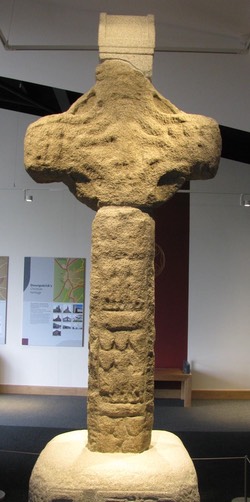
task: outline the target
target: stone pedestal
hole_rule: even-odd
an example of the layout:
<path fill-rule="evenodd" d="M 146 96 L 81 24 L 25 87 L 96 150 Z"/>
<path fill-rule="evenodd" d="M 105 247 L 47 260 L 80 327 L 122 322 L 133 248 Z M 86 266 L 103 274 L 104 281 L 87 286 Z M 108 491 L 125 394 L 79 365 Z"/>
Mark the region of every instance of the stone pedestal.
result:
<path fill-rule="evenodd" d="M 92 452 L 86 447 L 87 441 L 87 430 L 82 430 L 61 434 L 50 441 L 40 455 L 33 470 L 30 481 L 29 502 L 144 502 L 155 502 L 164 500 L 164 502 L 200 502 L 196 474 L 192 461 L 179 438 L 171 433 L 163 431 L 153 431 L 151 445 L 149 449 L 141 453 L 106 453 Z"/>

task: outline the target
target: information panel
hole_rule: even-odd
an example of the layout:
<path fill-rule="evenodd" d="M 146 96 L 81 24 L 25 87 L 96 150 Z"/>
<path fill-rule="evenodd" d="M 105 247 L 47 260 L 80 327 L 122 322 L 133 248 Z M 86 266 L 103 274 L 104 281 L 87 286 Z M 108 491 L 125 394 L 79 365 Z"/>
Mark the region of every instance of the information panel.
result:
<path fill-rule="evenodd" d="M 7 297 L 8 275 L 8 269 L 9 259 L 8 257 L 0 256 L 0 343 L 1 345 L 5 344 L 6 340 L 6 321 L 7 301 Z"/>
<path fill-rule="evenodd" d="M 24 263 L 23 310 L 23 332 L 22 345 L 51 346 L 83 346 L 84 342 L 84 317 L 85 295 L 85 270 L 86 260 L 83 258 L 58 258 L 36 257 L 26 257 Z"/>

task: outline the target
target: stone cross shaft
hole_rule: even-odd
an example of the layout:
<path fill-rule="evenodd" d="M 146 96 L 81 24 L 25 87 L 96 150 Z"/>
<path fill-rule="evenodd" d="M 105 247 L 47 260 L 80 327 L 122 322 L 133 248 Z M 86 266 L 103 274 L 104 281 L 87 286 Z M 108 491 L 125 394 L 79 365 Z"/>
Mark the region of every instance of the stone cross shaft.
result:
<path fill-rule="evenodd" d="M 91 451 L 109 452 L 141 452 L 149 447 L 153 420 L 154 379 L 154 222 L 148 211 L 167 200 L 188 180 L 209 178 L 215 175 L 220 158 L 221 140 L 218 125 L 212 119 L 197 115 L 186 114 L 160 95 L 143 73 L 125 61 L 109 60 L 97 67 L 95 86 L 72 105 L 67 112 L 42 118 L 28 128 L 25 139 L 25 163 L 27 171 L 37 182 L 46 183 L 63 181 L 78 199 L 97 211 L 93 224 L 92 243 L 91 288 L 89 348 L 88 447 Z"/>
<path fill-rule="evenodd" d="M 90 449 L 113 452 L 117 451 L 130 452 L 143 451 L 149 447 L 153 416 L 154 364 L 154 223 L 151 217 L 137 208 L 106 206 L 99 210 L 94 220 L 92 234 L 91 305 L 90 328 L 89 372 L 88 429 L 88 441 Z"/>

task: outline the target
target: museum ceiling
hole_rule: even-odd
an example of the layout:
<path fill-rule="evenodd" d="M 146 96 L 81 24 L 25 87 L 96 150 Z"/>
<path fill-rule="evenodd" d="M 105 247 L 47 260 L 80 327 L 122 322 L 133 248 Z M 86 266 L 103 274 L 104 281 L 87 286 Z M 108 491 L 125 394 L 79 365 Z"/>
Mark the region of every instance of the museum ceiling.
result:
<path fill-rule="evenodd" d="M 0 38 L 6 49 L 24 50 L 23 49 L 41 48 L 62 50 L 68 47 L 72 50 L 90 50 L 97 49 L 99 18 L 100 12 L 104 12 L 114 15 L 142 15 L 153 14 L 155 19 L 156 37 L 156 52 L 164 50 L 241 53 L 249 51 L 250 41 L 249 23 L 250 13 L 250 0 L 81 0 L 0 0 Z"/>

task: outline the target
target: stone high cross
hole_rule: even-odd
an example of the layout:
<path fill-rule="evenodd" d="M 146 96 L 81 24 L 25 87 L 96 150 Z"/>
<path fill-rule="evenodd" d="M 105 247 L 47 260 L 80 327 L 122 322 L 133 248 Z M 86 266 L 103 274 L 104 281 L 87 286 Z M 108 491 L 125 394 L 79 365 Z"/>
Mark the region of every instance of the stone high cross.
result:
<path fill-rule="evenodd" d="M 154 383 L 154 222 L 149 213 L 152 208 L 166 202 L 187 180 L 211 178 L 215 175 L 220 158 L 221 140 L 218 125 L 214 120 L 202 116 L 186 114 L 160 95 L 148 79 L 149 71 L 140 65 L 145 50 L 128 57 L 123 53 L 132 51 L 122 48 L 119 55 L 114 54 L 97 67 L 95 86 L 75 102 L 67 112 L 42 118 L 28 128 L 25 139 L 25 163 L 27 171 L 39 183 L 64 182 L 78 199 L 97 211 L 93 224 L 92 246 L 89 358 L 88 423 L 88 448 L 93 451 L 106 452 L 142 452 L 150 446 L 153 417 Z"/>

